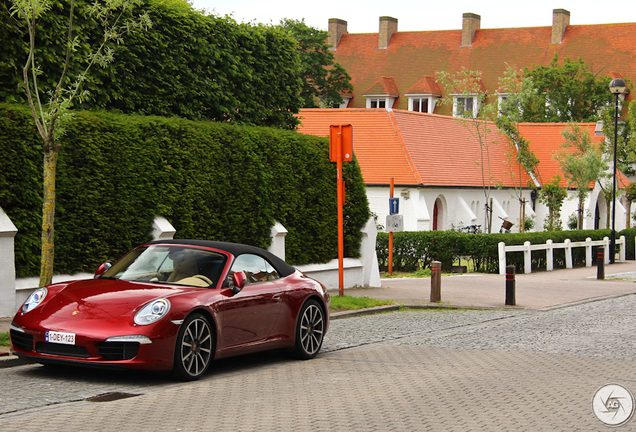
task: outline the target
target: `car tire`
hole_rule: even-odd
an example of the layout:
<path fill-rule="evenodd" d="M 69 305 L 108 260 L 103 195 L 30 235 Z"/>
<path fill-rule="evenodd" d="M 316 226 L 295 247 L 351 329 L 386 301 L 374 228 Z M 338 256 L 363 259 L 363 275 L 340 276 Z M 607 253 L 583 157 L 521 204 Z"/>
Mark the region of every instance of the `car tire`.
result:
<path fill-rule="evenodd" d="M 185 381 L 191 381 L 199 379 L 207 370 L 213 358 L 214 342 L 214 337 L 209 320 L 203 315 L 199 313 L 194 313 L 187 317 L 181 326 L 177 338 L 175 349 L 173 371 L 174 375 L 178 378 Z"/>
<path fill-rule="evenodd" d="M 308 300 L 301 309 L 299 314 L 296 327 L 295 354 L 298 359 L 310 359 L 315 357 L 320 350 L 323 340 L 325 328 L 325 314 L 322 308 L 316 300 Z"/>

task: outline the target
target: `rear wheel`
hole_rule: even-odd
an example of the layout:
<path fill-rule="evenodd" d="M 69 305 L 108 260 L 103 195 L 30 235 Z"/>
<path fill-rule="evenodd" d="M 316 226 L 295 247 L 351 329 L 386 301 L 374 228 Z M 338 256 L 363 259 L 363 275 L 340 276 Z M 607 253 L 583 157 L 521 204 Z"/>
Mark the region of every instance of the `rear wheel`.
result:
<path fill-rule="evenodd" d="M 199 379 L 205 372 L 209 366 L 212 358 L 214 343 L 214 339 L 209 321 L 203 314 L 196 313 L 189 316 L 182 325 L 179 331 L 176 344 L 173 372 L 178 378 L 188 381 Z"/>
<path fill-rule="evenodd" d="M 295 353 L 298 358 L 303 359 L 311 359 L 317 355 L 322 345 L 325 327 L 325 316 L 323 310 L 316 300 L 309 300 L 302 307 L 297 321 L 296 332 Z"/>

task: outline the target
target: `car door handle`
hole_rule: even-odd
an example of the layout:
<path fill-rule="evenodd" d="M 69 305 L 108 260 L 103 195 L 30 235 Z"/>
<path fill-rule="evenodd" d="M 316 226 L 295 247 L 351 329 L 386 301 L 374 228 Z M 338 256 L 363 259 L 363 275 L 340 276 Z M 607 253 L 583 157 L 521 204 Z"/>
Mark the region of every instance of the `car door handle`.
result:
<path fill-rule="evenodd" d="M 282 300 L 282 295 L 280 294 L 276 294 L 272 296 L 272 300 L 276 302 L 278 302 Z"/>

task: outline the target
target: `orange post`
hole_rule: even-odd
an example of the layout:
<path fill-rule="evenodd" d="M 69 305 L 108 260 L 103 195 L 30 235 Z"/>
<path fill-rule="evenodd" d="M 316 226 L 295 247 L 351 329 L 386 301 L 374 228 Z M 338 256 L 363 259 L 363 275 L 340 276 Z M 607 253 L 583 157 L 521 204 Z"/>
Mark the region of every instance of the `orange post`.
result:
<path fill-rule="evenodd" d="M 337 203 L 338 233 L 338 250 L 339 272 L 339 296 L 343 298 L 344 292 L 344 243 L 343 220 L 343 210 L 345 202 L 345 182 L 343 181 L 342 162 L 353 161 L 353 142 L 352 125 L 330 125 L 330 161 L 337 163 Z"/>
<path fill-rule="evenodd" d="M 338 242 L 339 275 L 339 296 L 343 298 L 344 292 L 343 262 L 344 252 L 343 216 L 344 196 L 344 190 L 342 176 L 342 126 L 340 126 L 337 136 L 337 142 L 336 146 L 337 152 L 337 192 Z"/>
<path fill-rule="evenodd" d="M 389 244 L 388 249 L 389 247 L 388 270 L 390 275 L 393 275 L 393 231 L 389 232 Z M 394 179 L 395 178 L 391 177 L 390 182 L 390 198 L 394 198 Z"/>

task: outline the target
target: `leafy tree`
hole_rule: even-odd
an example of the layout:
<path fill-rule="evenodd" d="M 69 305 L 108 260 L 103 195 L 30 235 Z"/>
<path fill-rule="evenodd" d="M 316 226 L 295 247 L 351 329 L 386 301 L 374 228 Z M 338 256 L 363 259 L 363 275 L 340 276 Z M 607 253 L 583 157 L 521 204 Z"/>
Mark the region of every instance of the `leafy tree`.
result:
<path fill-rule="evenodd" d="M 301 66 L 297 44 L 286 31 L 276 26 L 238 24 L 230 17 L 220 17 L 196 11 L 184 0 L 147 0 L 145 4 L 138 3 L 128 12 L 131 16 L 146 12 L 152 17 L 153 25 L 148 31 L 131 34 L 116 44 L 106 45 L 116 53 L 108 69 L 93 69 L 82 82 L 83 98 L 75 101 L 74 108 L 112 110 L 127 114 L 174 116 L 195 120 L 204 119 L 239 124 L 294 129 L 299 122 L 294 115 L 302 107 L 300 70 Z M 24 43 L 28 41 L 28 34 L 15 23 L 0 5 L 0 28 L 0 37 L 9 42 L 0 46 L 0 100 L 11 102 L 25 102 L 20 66 L 7 59 L 26 57 Z M 65 57 L 64 46 L 59 36 L 66 33 L 68 11 L 64 10 L 64 3 L 52 3 L 51 13 L 44 14 L 38 22 L 40 57 L 48 60 L 42 67 L 41 83 L 53 88 L 56 84 L 48 77 L 59 77 Z M 77 42 L 72 57 L 79 58 L 89 56 L 91 47 L 101 44 L 99 19 L 88 13 L 90 6 L 89 0 L 75 0 L 74 33 Z M 69 69 L 71 75 L 82 72 L 77 69 L 78 62 L 71 62 Z M 0 0 L 2 6 L 14 0 Z"/>
<path fill-rule="evenodd" d="M 582 229 L 584 201 L 591 189 L 590 184 L 604 176 L 605 171 L 609 168 L 603 156 L 602 147 L 599 143 L 594 143 L 589 132 L 577 125 L 572 125 L 562 132 L 565 141 L 562 145 L 560 150 L 554 155 L 554 159 L 558 162 L 560 169 L 568 180 L 567 185 L 577 187 L 578 206 L 577 229 Z"/>
<path fill-rule="evenodd" d="M 336 62 L 333 54 L 326 42 L 329 33 L 316 29 L 305 24 L 304 20 L 282 19 L 279 26 L 285 30 L 297 41 L 301 64 L 302 89 L 300 95 L 303 101 L 303 108 L 326 107 L 333 107 L 343 102 L 341 94 L 350 93 L 353 89 L 350 82 L 351 78 L 344 68 Z"/>
<path fill-rule="evenodd" d="M 496 112 L 496 107 L 487 101 L 487 93 L 481 81 L 481 72 L 462 68 L 462 70 L 454 74 L 444 71 L 436 73 L 437 81 L 444 87 L 444 93 L 455 95 L 455 98 L 441 99 L 441 104 L 459 104 L 458 100 L 476 100 L 476 105 L 471 109 L 463 105 L 457 106 L 455 111 L 459 113 L 458 120 L 480 144 L 480 159 L 478 163 L 481 169 L 482 179 L 482 188 L 488 205 L 492 188 L 496 185 L 491 171 L 489 146 L 496 143 L 491 139 L 491 123 L 487 121 L 492 119 Z M 487 207 L 485 224 L 487 232 L 491 232 L 491 209 Z"/>
<path fill-rule="evenodd" d="M 636 175 L 634 168 L 636 161 L 636 104 L 625 101 L 619 103 L 619 110 L 616 114 L 615 102 L 614 101 L 601 111 L 601 118 L 603 125 L 603 132 L 606 138 L 604 152 L 613 157 L 614 147 L 614 135 L 615 115 L 621 116 L 622 112 L 626 112 L 627 115 L 624 121 L 619 121 L 619 125 L 617 137 L 617 168 L 627 175 Z"/>
<path fill-rule="evenodd" d="M 43 180 L 44 186 L 43 195 L 40 286 L 50 284 L 52 279 L 54 256 L 54 227 L 56 196 L 56 176 L 57 164 L 65 129 L 72 117 L 70 109 L 75 99 L 80 99 L 85 96 L 80 90 L 94 64 L 105 66 L 112 62 L 114 50 L 106 44 L 111 41 L 120 41 L 125 34 L 152 25 L 147 14 L 131 20 L 128 15 L 139 0 L 106 0 L 102 3 L 95 3 L 86 10 L 103 27 L 99 42 L 85 57 L 74 55 L 81 45 L 80 39 L 74 34 L 75 0 L 70 0 L 66 30 L 62 35 L 57 35 L 64 56 L 61 63 L 57 65 L 60 71 L 58 76 L 43 75 L 42 63 L 48 59 L 40 55 L 36 41 L 40 20 L 52 11 L 53 4 L 47 0 L 12 0 L 11 13 L 24 24 L 28 32 L 28 42 L 27 57 L 23 67 L 23 85 L 36 127 L 43 142 L 44 159 Z M 48 95 L 48 101 L 43 101 L 44 95 Z"/>
<path fill-rule="evenodd" d="M 508 65 L 503 76 L 499 80 L 499 91 L 503 94 L 501 104 L 498 110 L 498 114 L 495 119 L 495 123 L 499 130 L 507 137 L 512 148 L 508 154 L 510 161 L 510 165 L 516 164 L 516 173 L 511 170 L 510 175 L 513 180 L 517 179 L 518 183 L 515 187 L 515 192 L 518 199 L 522 200 L 523 185 L 521 180 L 523 172 L 527 172 L 533 180 L 535 187 L 539 187 L 541 183 L 538 168 L 539 160 L 530 148 L 530 142 L 522 136 L 519 130 L 519 125 L 522 121 L 524 114 L 524 106 L 537 99 L 537 91 L 531 78 L 525 78 L 522 71 Z"/>
<path fill-rule="evenodd" d="M 599 71 L 591 71 L 581 58 L 575 61 L 566 57 L 560 65 L 557 53 L 554 57 L 549 66 L 540 65 L 525 69 L 524 74 L 525 78 L 531 78 L 533 87 L 537 90 L 537 96 L 523 105 L 523 122 L 592 122 L 598 120 L 600 111 L 612 101 L 612 96 L 608 89 L 610 77 L 599 75 Z"/>
<path fill-rule="evenodd" d="M 552 182 L 546 184 L 540 189 L 539 198 L 540 202 L 547 206 L 549 211 L 548 217 L 544 221 L 544 225 L 543 227 L 545 231 L 562 231 L 562 224 L 560 212 L 564 201 L 567 195 L 566 189 L 560 185 L 561 177 L 557 175 L 554 177 Z"/>

